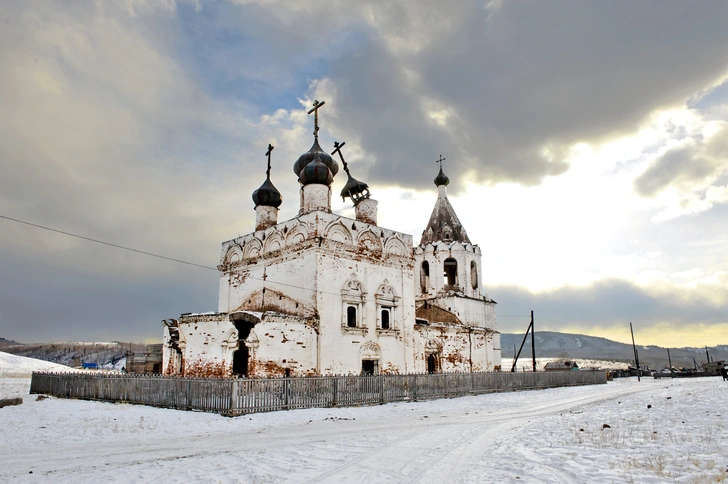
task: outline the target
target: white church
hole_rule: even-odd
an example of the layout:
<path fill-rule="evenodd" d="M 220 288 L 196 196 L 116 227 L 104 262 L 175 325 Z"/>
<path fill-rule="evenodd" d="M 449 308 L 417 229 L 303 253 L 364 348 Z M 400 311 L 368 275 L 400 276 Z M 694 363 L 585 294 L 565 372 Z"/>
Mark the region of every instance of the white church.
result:
<path fill-rule="evenodd" d="M 278 208 L 282 203 L 281 195 L 269 179 L 272 148 L 269 144 L 267 180 L 251 195 L 255 204 L 256 220 L 255 232 L 222 243 L 218 312 L 190 314 L 163 321 L 163 374 L 202 377 L 259 377 L 331 375 L 335 374 L 358 375 L 490 371 L 501 368 L 500 335 L 496 327 L 495 302 L 482 294 L 481 249 L 470 241 L 446 195 L 449 181 L 442 168 L 434 180 L 438 193 L 430 219 L 417 246 L 413 246 L 413 236 L 377 225 L 377 201 L 371 198 L 368 186 L 352 177 L 338 142 L 330 155 L 319 146 L 318 109 L 325 103 L 316 101 L 309 114 L 314 113 L 314 145 L 294 163 L 293 170 L 300 184 L 300 209 L 296 218 L 278 223 Z M 355 220 L 331 212 L 332 183 L 340 168 L 334 156 L 339 157 L 348 178 L 340 196 L 351 199 L 355 209 Z"/>

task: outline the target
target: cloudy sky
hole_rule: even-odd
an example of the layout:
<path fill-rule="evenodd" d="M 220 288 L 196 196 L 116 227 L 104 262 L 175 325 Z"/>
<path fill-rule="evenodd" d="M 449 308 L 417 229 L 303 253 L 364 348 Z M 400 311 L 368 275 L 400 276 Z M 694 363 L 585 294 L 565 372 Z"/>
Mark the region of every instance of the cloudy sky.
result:
<path fill-rule="evenodd" d="M 264 181 L 266 146 L 274 143 L 272 179 L 285 198 L 278 220 L 293 218 L 298 210 L 298 185 L 291 165 L 311 144 L 312 119 L 305 113 L 314 99 L 327 101 L 321 112 L 321 144 L 343 141 L 354 176 L 368 182 L 379 205 L 379 225 L 420 236 L 435 200 L 436 158 L 444 156 L 451 200 L 472 240 L 482 246 L 485 292 L 497 302 L 501 332 L 523 332 L 534 309 L 538 329 L 577 332 L 628 341 L 630 320 L 640 343 L 672 346 L 728 344 L 728 28 L 728 2 L 617 1 L 343 2 L 121 0 L 113 2 L 8 0 L 0 13 L 0 215 L 211 267 L 218 263 L 221 242 L 254 230 L 252 191 Z M 0 337 L 26 342 L 82 340 L 160 340 L 162 318 L 217 309 L 217 271 L 148 257 L 0 219 Z M 354 210 L 336 199 L 334 211 L 351 216 Z M 337 194 L 346 179 L 339 175 L 333 185 Z"/>

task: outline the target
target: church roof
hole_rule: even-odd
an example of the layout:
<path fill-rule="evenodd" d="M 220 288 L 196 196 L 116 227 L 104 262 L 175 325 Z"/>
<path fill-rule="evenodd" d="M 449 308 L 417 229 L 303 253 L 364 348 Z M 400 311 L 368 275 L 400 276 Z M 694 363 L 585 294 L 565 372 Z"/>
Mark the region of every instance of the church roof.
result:
<path fill-rule="evenodd" d="M 434 182 L 438 187 L 438 198 L 433 209 L 429 222 L 422 234 L 420 245 L 437 242 L 451 242 L 456 241 L 470 243 L 468 236 L 447 197 L 446 186 L 441 177 L 447 178 L 441 170 Z"/>

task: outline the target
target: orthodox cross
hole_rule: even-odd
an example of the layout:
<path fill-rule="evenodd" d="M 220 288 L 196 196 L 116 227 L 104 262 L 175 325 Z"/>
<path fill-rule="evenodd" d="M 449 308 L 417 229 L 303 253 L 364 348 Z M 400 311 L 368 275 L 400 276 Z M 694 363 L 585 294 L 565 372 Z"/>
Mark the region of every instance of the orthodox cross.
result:
<path fill-rule="evenodd" d="M 320 102 L 316 99 L 313 104 L 313 108 L 308 111 L 308 114 L 314 113 L 314 135 L 317 140 L 318 138 L 318 133 L 319 129 L 318 124 L 318 111 L 325 103 L 325 101 Z"/>
<path fill-rule="evenodd" d="M 268 178 L 270 178 L 271 164 L 271 153 L 274 148 L 273 144 L 269 144 L 266 154 L 268 160 L 267 165 L 267 169 L 266 173 Z"/>
<path fill-rule="evenodd" d="M 435 162 L 440 164 L 440 168 L 442 171 L 442 162 L 446 160 L 446 158 L 443 158 L 441 154 L 439 160 L 438 160 Z"/>
<path fill-rule="evenodd" d="M 338 153 L 342 162 L 345 172 L 350 175 L 350 174 L 347 163 L 344 159 L 341 149 L 345 144 L 345 142 L 340 143 L 336 141 L 334 143 L 335 149 L 331 154 L 333 155 L 337 153 Z"/>

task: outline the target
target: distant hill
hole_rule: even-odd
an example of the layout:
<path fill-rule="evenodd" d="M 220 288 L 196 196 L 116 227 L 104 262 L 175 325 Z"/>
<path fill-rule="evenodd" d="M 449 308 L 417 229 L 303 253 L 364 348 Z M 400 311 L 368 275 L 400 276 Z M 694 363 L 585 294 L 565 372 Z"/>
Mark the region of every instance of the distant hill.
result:
<path fill-rule="evenodd" d="M 145 348 L 144 344 L 116 342 L 76 342 L 54 343 L 22 344 L 11 342 L 12 344 L 2 346 L 2 351 L 12 354 L 56 363 L 73 367 L 82 365 L 83 362 L 96 363 L 100 366 L 108 366 L 113 365 L 126 357 L 127 352 L 143 352 Z"/>
<path fill-rule="evenodd" d="M 633 362 L 634 358 L 632 345 L 617 342 L 604 338 L 575 334 L 552 332 L 535 332 L 536 357 L 545 357 L 579 358 Z M 699 366 L 706 361 L 705 348 L 669 348 L 673 367 L 694 367 L 693 357 Z M 640 364 L 656 368 L 668 367 L 667 349 L 659 346 L 637 346 Z M 514 344 L 517 350 L 523 340 L 524 334 L 516 334 L 504 333 L 501 337 L 502 358 L 512 358 L 514 354 Z M 728 345 L 707 347 L 712 360 L 728 360 Z M 531 358 L 531 339 L 529 334 L 519 358 Z"/>
<path fill-rule="evenodd" d="M 5 338 L 0 338 L 0 348 L 7 346 L 18 345 L 20 345 L 20 343 L 11 340 L 3 339 Z"/>

